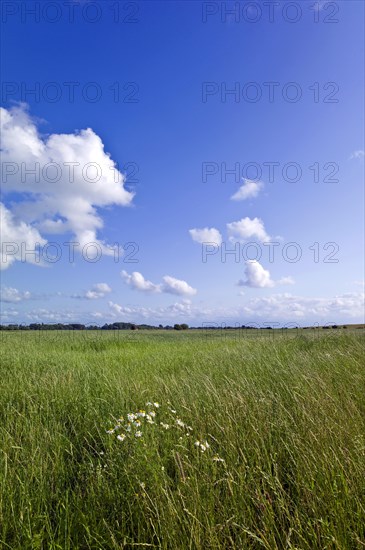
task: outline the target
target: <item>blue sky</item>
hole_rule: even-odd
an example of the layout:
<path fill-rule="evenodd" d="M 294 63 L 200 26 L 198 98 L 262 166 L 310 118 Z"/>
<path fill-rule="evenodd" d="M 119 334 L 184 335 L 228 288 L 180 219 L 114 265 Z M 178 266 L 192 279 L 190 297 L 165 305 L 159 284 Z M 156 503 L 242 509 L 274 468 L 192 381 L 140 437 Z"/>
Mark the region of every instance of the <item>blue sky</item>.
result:
<path fill-rule="evenodd" d="M 2 178 L 3 247 L 1 276 L 2 296 L 2 322 L 56 321 L 98 323 L 121 321 L 160 323 L 186 322 L 199 327 L 203 322 L 266 323 L 363 322 L 364 236 L 364 127 L 363 123 L 364 5 L 361 1 L 317 2 L 280 2 L 275 6 L 257 2 L 118 2 L 81 0 L 77 2 L 7 2 L 2 5 L 2 78 L 3 167 Z M 102 255 L 97 262 L 87 262 L 83 248 L 93 241 Z M 30 251 L 38 250 L 44 261 L 38 264 L 20 254 L 22 244 Z M 133 243 L 116 262 L 112 245 Z M 56 251 L 46 243 L 57 243 L 62 257 L 54 263 L 44 260 Z M 70 263 L 65 242 L 80 242 Z M 72 182 L 66 163 L 79 162 Z M 25 171 L 39 163 L 37 179 Z M 61 170 L 58 181 L 51 182 L 56 164 Z M 269 246 L 275 241 L 274 258 L 269 259 Z M 208 257 L 205 242 L 215 242 Z M 289 261 L 298 250 L 302 254 L 297 262 Z M 223 252 L 234 248 L 238 257 Z M 81 169 L 91 165 L 90 176 Z M 236 6 L 236 14 L 224 13 Z M 274 174 L 270 181 L 269 164 Z"/>

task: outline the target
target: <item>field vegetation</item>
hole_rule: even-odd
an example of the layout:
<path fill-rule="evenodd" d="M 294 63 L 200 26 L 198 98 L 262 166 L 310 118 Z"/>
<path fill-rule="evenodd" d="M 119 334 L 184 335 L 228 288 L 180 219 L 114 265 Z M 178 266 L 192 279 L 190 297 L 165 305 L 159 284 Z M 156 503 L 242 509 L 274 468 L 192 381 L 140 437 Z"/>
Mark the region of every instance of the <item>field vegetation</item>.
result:
<path fill-rule="evenodd" d="M 360 329 L 318 331 L 249 331 L 243 335 L 234 331 L 78 331 L 1 332 L 0 363 L 0 548 L 15 550 L 55 549 L 66 550 L 135 548 L 190 549 L 344 550 L 365 548 L 365 396 L 364 331 Z"/>

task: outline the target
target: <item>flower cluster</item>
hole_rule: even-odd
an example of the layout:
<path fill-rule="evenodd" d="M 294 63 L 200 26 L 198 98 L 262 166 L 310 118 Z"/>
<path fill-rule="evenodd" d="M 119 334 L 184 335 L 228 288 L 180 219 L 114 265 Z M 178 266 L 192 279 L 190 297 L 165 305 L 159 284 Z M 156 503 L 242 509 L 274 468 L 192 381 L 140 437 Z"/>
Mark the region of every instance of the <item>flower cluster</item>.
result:
<path fill-rule="evenodd" d="M 141 429 L 143 422 L 150 424 L 155 424 L 156 413 L 155 409 L 160 407 L 159 403 L 155 402 L 156 403 L 147 402 L 146 406 L 149 410 L 140 410 L 136 412 L 127 413 L 126 420 L 122 417 L 118 418 L 117 423 L 113 428 L 111 428 L 105 431 L 110 435 L 117 433 L 116 440 L 123 442 L 127 437 L 132 435 L 136 438 L 140 438 L 144 435 Z"/>
<path fill-rule="evenodd" d="M 210 447 L 209 443 L 205 440 L 204 442 L 200 442 L 198 439 L 194 444 L 195 446 L 199 448 L 201 452 L 205 452 L 206 450 L 210 448 Z"/>
<path fill-rule="evenodd" d="M 123 417 L 118 418 L 116 425 L 105 431 L 111 435 L 116 434 L 116 439 L 121 442 L 125 441 L 127 438 L 131 439 L 135 439 L 143 438 L 143 434 L 146 429 L 148 424 L 154 425 L 156 429 L 160 428 L 162 432 L 169 431 L 174 431 L 178 436 L 179 443 L 182 442 L 185 438 L 190 436 L 193 428 L 185 422 L 177 415 L 177 411 L 168 404 L 168 407 L 161 407 L 159 403 L 150 401 L 145 404 L 146 409 L 141 409 L 136 412 L 131 412 L 126 415 L 126 419 Z M 206 439 L 195 441 L 194 446 L 202 453 L 209 451 L 209 456 L 211 456 L 210 445 Z M 224 460 L 216 454 L 210 459 L 215 462 L 220 462 L 224 463 Z"/>

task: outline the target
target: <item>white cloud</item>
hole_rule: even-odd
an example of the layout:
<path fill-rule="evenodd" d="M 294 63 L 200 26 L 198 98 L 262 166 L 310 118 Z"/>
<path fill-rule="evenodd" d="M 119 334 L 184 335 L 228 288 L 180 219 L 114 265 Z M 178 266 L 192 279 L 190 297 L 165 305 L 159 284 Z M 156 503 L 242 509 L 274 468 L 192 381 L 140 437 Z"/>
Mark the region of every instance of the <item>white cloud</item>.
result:
<path fill-rule="evenodd" d="M 351 153 L 350 159 L 360 159 L 358 160 L 364 159 L 365 155 L 365 151 L 363 150 L 357 150 Z"/>
<path fill-rule="evenodd" d="M 339 323 L 346 319 L 356 318 L 363 323 L 364 313 L 364 293 L 350 293 L 337 296 L 333 298 L 315 298 L 296 296 L 286 293 L 284 294 L 277 294 L 267 297 L 256 298 L 247 303 L 243 309 L 243 314 L 263 319 L 269 320 L 273 318 L 288 322 L 298 318 L 313 321 L 323 321 Z"/>
<path fill-rule="evenodd" d="M 88 299 L 96 299 L 104 297 L 107 293 L 110 293 L 112 289 L 111 289 L 107 283 L 98 283 L 94 285 L 93 285 L 92 289 L 87 291 L 85 297 Z"/>
<path fill-rule="evenodd" d="M 231 196 L 231 200 L 239 201 L 257 197 L 260 191 L 263 187 L 263 183 L 260 181 L 249 180 L 244 178 L 244 184 L 238 189 L 236 193 Z"/>
<path fill-rule="evenodd" d="M 294 279 L 290 276 L 287 276 L 280 279 L 276 282 L 276 284 L 281 285 L 291 285 L 295 284 L 295 283 Z"/>
<path fill-rule="evenodd" d="M 172 322 L 178 316 L 191 324 L 200 325 L 204 322 L 215 323 L 218 327 L 221 322 L 244 324 L 251 322 L 262 323 L 276 321 L 283 323 L 296 322 L 303 326 L 309 323 L 319 323 L 364 322 L 364 293 L 355 293 L 340 295 L 333 298 L 314 298 L 298 296 L 294 296 L 288 293 L 276 294 L 267 297 L 253 298 L 246 301 L 244 295 L 236 307 L 218 307 L 201 303 L 194 305 L 188 300 L 184 300 L 166 307 L 148 308 L 137 306 L 124 307 L 109 301 L 110 307 L 112 311 L 110 315 L 115 317 L 122 316 L 136 322 L 140 319 L 152 323 L 161 323 Z"/>
<path fill-rule="evenodd" d="M 163 277 L 163 284 L 155 284 L 148 280 L 146 280 L 142 274 L 138 272 L 134 272 L 130 274 L 123 270 L 121 273 L 123 279 L 133 289 L 145 292 L 156 293 L 165 293 L 183 296 L 188 296 L 195 295 L 197 291 L 189 285 L 186 281 L 177 279 L 167 275 Z"/>
<path fill-rule="evenodd" d="M 120 305 L 111 301 L 109 301 L 108 304 L 112 311 L 115 313 L 119 315 L 123 314 L 129 315 L 127 314 L 132 313 L 134 312 L 130 309 L 132 308 L 127 308 Z M 98 315 L 94 314 L 94 316 L 100 316 Z"/>
<path fill-rule="evenodd" d="M 19 238 L 19 231 L 23 241 L 44 241 L 39 234 L 71 232 L 81 247 L 90 242 L 97 242 L 105 254 L 113 255 L 113 248 L 98 239 L 97 233 L 103 226 L 103 221 L 96 208 L 111 205 L 130 205 L 133 195 L 124 188 L 124 176 L 118 171 L 114 162 L 104 150 L 104 146 L 99 136 L 90 128 L 69 134 L 52 134 L 45 137 L 40 134 L 36 125 L 23 105 L 9 110 L 1 109 L 1 117 L 3 177 L 2 185 L 3 193 L 17 193 L 22 200 L 16 202 L 12 208 L 12 213 L 16 215 L 18 231 L 10 229 L 10 240 L 15 241 Z M 37 174 L 30 174 L 29 170 L 35 170 Z"/>
<path fill-rule="evenodd" d="M 80 322 L 80 313 L 71 312 L 67 311 L 54 311 L 43 308 L 32 310 L 25 315 L 28 322 L 40 322 L 61 323 L 65 323 Z"/>
<path fill-rule="evenodd" d="M 35 309 L 23 314 L 12 308 L 1 311 L 1 319 L 3 323 L 22 322 L 93 322 L 97 319 L 100 324 L 122 318 L 132 322 L 146 322 L 150 324 L 174 324 L 176 319 L 194 326 L 201 326 L 208 323 L 218 327 L 223 323 L 234 325 L 247 325 L 255 322 L 259 324 L 277 322 L 283 324 L 294 322 L 301 326 L 316 323 L 323 324 L 364 323 L 364 293 L 351 293 L 330 297 L 322 298 L 297 296 L 286 293 L 248 299 L 244 296 L 233 306 L 220 306 L 202 302 L 193 305 L 190 301 L 185 299 L 164 307 L 149 308 L 131 305 L 124 306 L 110 301 L 108 311 L 82 311 Z"/>
<path fill-rule="evenodd" d="M 43 239 L 38 230 L 23 221 L 18 219 L 0 202 L 0 226 L 1 244 L 0 269 L 6 269 L 15 261 L 26 261 L 30 263 L 41 265 L 39 260 L 38 245 L 45 245 L 47 241 Z"/>
<path fill-rule="evenodd" d="M 222 242 L 222 237 L 219 231 L 215 228 L 211 228 L 205 227 L 207 228 L 197 229 L 197 228 L 188 230 L 193 241 L 200 243 L 200 244 L 205 243 L 212 243 L 216 244 L 220 246 Z"/>
<path fill-rule="evenodd" d="M 270 240 L 270 236 L 266 232 L 263 221 L 256 217 L 252 219 L 248 217 L 245 217 L 238 221 L 227 224 L 227 230 L 231 241 L 237 239 L 244 241 L 252 238 L 262 242 Z"/>
<path fill-rule="evenodd" d="M 269 270 L 264 269 L 262 265 L 258 261 L 254 260 L 250 260 L 246 261 L 246 265 L 245 272 L 246 280 L 239 281 L 239 286 L 245 286 L 257 288 L 264 288 L 273 287 L 275 283 L 271 278 Z"/>
<path fill-rule="evenodd" d="M 18 289 L 11 287 L 2 287 L 0 290 L 0 301 L 2 302 L 9 303 L 13 303 L 20 302 L 27 299 L 31 298 L 31 293 L 28 291 L 19 291 Z"/>
<path fill-rule="evenodd" d="M 269 270 L 264 269 L 262 265 L 258 261 L 254 260 L 247 260 L 246 263 L 245 273 L 246 279 L 238 282 L 238 286 L 245 286 L 255 288 L 270 288 L 280 284 L 293 284 L 294 282 L 291 277 L 285 277 L 275 282 L 271 277 Z"/>
<path fill-rule="evenodd" d="M 121 273 L 122 277 L 127 284 L 133 289 L 145 292 L 156 293 L 161 292 L 160 285 L 155 284 L 150 281 L 146 280 L 142 274 L 138 272 L 133 272 L 130 276 L 124 269 Z"/>
<path fill-rule="evenodd" d="M 183 280 L 179 280 L 173 277 L 169 276 L 164 276 L 163 279 L 164 282 L 161 288 L 161 291 L 166 293 L 178 295 L 183 296 L 191 296 L 196 294 L 197 290 L 191 287 L 187 282 Z"/>
<path fill-rule="evenodd" d="M 93 286 L 93 288 L 94 290 L 103 294 L 111 292 L 112 289 L 110 287 L 107 283 L 98 283 Z"/>
<path fill-rule="evenodd" d="M 112 312 L 112 317 L 119 317 L 121 316 L 130 320 L 138 318 L 144 321 L 156 322 L 157 323 L 161 321 L 173 321 L 176 317 L 191 318 L 195 313 L 190 300 L 185 299 L 180 302 L 177 302 L 166 307 L 148 308 L 140 306 L 124 306 L 110 301 L 109 306 Z"/>
<path fill-rule="evenodd" d="M 7 324 L 5 323 L 11 323 L 15 321 L 14 317 L 18 317 L 19 316 L 19 312 L 18 311 L 13 309 L 8 309 L 10 310 L 1 310 L 0 315 L 0 317 L 1 323 Z"/>

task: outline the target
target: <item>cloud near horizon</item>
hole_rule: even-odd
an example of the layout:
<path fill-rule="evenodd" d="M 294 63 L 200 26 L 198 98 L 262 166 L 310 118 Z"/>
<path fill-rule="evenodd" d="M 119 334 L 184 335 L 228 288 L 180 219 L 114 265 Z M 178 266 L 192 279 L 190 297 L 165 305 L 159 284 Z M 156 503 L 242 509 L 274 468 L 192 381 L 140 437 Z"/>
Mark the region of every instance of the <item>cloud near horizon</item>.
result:
<path fill-rule="evenodd" d="M 115 321 L 118 317 L 133 322 L 147 322 L 154 324 L 172 322 L 177 318 L 199 327 L 203 322 L 212 324 L 216 326 L 224 322 L 230 324 L 234 323 L 245 324 L 277 321 L 281 323 L 298 322 L 304 326 L 318 322 L 336 324 L 341 320 L 346 323 L 354 322 L 359 323 L 364 323 L 364 305 L 365 293 L 359 292 L 338 295 L 326 298 L 306 297 L 286 293 L 248 299 L 243 298 L 243 303 L 234 307 L 216 307 L 201 303 L 194 305 L 188 299 L 167 306 L 151 308 L 131 305 L 123 306 L 112 301 L 108 302 L 109 311 L 100 311 L 88 312 L 85 318 L 85 312 L 65 310 L 34 309 L 24 313 L 12 308 L 2 311 L 2 322 L 62 322 L 69 323 L 73 322 L 94 323 L 96 319 L 101 323 Z"/>
<path fill-rule="evenodd" d="M 112 291 L 111 287 L 106 283 L 98 283 L 92 286 L 92 288 L 86 292 L 85 297 L 87 299 L 96 299 L 104 297 L 104 296 Z"/>
<path fill-rule="evenodd" d="M 5 286 L 0 288 L 0 301 L 6 303 L 17 303 L 31 298 L 31 293 L 28 291 L 21 291 L 17 289 L 12 287 L 7 287 Z"/>
<path fill-rule="evenodd" d="M 123 279 L 132 289 L 148 293 L 164 293 L 173 294 L 181 296 L 191 296 L 196 294 L 197 290 L 191 287 L 186 281 L 177 279 L 167 275 L 163 277 L 163 283 L 159 284 L 155 284 L 150 281 L 145 279 L 143 275 L 139 272 L 133 272 L 130 274 L 124 270 L 120 273 Z"/>

